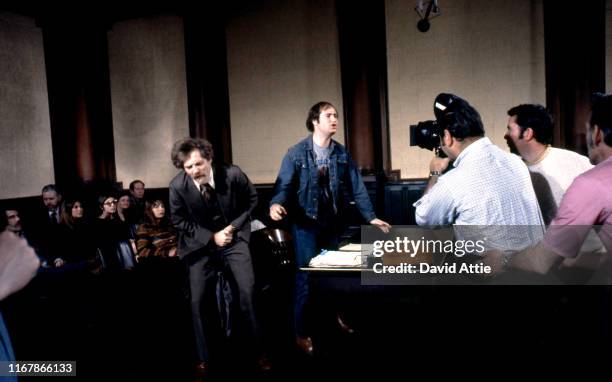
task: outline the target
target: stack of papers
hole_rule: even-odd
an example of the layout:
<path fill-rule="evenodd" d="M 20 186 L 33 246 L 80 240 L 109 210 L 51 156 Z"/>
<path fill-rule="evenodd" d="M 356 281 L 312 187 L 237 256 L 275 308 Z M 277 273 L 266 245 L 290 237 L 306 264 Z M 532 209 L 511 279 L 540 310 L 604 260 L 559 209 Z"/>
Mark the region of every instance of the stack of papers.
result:
<path fill-rule="evenodd" d="M 310 267 L 362 267 L 362 255 L 360 251 L 330 251 L 324 250 L 317 256 L 312 259 L 309 264 Z"/>

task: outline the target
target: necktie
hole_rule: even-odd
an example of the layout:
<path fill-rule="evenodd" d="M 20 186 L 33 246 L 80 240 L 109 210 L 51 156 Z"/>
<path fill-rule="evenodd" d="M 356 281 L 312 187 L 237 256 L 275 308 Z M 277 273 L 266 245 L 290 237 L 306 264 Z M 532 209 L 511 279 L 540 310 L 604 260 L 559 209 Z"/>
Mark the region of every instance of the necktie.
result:
<path fill-rule="evenodd" d="M 56 210 L 52 211 L 50 216 L 51 222 L 52 224 L 56 224 L 58 223 L 57 219 L 57 215 L 55 211 Z"/>
<path fill-rule="evenodd" d="M 204 200 L 208 203 L 212 197 L 213 189 L 208 183 L 202 186 L 201 187 L 202 194 L 204 198 Z"/>

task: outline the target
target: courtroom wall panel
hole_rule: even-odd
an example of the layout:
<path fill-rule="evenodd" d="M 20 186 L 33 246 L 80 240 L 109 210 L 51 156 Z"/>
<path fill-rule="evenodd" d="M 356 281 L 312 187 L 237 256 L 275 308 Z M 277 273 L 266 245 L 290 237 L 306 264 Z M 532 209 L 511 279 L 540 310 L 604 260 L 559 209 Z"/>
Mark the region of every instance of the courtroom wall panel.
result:
<path fill-rule="evenodd" d="M 166 187 L 176 172 L 170 161 L 170 153 L 173 142 L 189 135 L 183 25 L 182 18 L 175 16 L 160 16 L 128 20 L 115 23 L 108 34 L 114 142 L 117 180 L 127 187 L 129 182 L 137 178 L 143 180 L 147 187 Z"/>
<path fill-rule="evenodd" d="M 487 134 L 495 144 L 507 150 L 503 137 L 507 124 L 507 109 L 520 103 L 546 103 L 544 46 L 543 11 L 541 0 L 526 0 L 508 1 L 500 0 L 482 1 L 460 0 L 440 2 L 442 15 L 432 20 L 430 30 L 424 34 L 416 29 L 418 17 L 414 10 L 415 3 L 398 0 L 386 0 L 388 81 L 389 85 L 389 115 L 392 168 L 401 170 L 401 178 L 411 178 L 427 176 L 431 153 L 409 145 L 409 125 L 425 120 L 433 119 L 433 100 L 439 92 L 451 92 L 465 98 L 480 112 Z"/>
<path fill-rule="evenodd" d="M 308 109 L 318 101 L 325 100 L 335 105 L 341 118 L 338 132 L 334 138 L 344 143 L 344 127 L 337 25 L 334 2 L 326 0 L 293 0 L 289 1 L 271 0 L 259 2 L 261 6 L 246 10 L 232 19 L 227 27 L 228 73 L 233 162 L 241 167 L 255 183 L 267 183 L 274 182 L 283 156 L 289 147 L 308 134 L 305 124 Z"/>
<path fill-rule="evenodd" d="M 7 13 L 0 13 L 0 141 L 2 145 L 0 163 L 0 199 L 5 199 L 38 195 L 45 184 L 54 182 L 54 175 L 48 99 L 42 32 L 40 28 L 36 26 L 34 18 Z"/>

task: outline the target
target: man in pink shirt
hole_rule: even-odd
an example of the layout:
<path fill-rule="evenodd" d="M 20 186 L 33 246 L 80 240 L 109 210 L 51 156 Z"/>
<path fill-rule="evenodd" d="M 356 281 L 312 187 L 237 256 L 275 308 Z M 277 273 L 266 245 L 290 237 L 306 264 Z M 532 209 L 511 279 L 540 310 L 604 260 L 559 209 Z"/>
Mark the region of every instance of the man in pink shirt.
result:
<path fill-rule="evenodd" d="M 506 266 L 544 274 L 567 258 L 576 258 L 584 241 L 591 228 L 595 229 L 608 253 L 612 255 L 612 94 L 604 95 L 597 92 L 593 98 L 591 115 L 587 124 L 587 143 L 590 161 L 595 167 L 576 178 L 564 195 L 556 215 L 549 227 L 543 240 L 536 246 L 510 257 L 505 257 L 500 253 L 491 254 L 486 262 L 497 269 Z"/>

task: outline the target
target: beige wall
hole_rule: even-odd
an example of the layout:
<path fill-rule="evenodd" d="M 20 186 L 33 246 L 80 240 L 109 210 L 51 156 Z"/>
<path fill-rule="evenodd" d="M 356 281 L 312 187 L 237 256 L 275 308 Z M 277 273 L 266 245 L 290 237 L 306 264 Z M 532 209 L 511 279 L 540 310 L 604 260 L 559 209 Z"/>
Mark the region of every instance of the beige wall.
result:
<path fill-rule="evenodd" d="M 419 148 L 409 146 L 409 135 L 408 126 L 422 120 L 433 119 L 433 100 L 439 92 L 452 92 L 468 100 L 481 114 L 487 135 L 495 144 L 507 149 L 503 136 L 506 128 L 507 118 L 506 111 L 515 104 L 531 102 L 545 104 L 545 78 L 542 0 L 517 0 L 513 1 L 497 0 L 459 0 L 439 2 L 443 14 L 431 22 L 431 29 L 426 33 L 419 32 L 416 28 L 418 17 L 414 11 L 415 1 L 386 0 L 390 133 L 393 169 L 401 169 L 401 178 L 424 177 L 428 172 L 428 164 L 432 154 Z"/>
<path fill-rule="evenodd" d="M 305 121 L 308 109 L 322 99 L 337 105 L 339 115 L 343 114 L 337 29 L 334 2 L 330 0 L 292 0 L 288 1 L 272 0 L 263 2 L 263 6 L 233 19 L 227 29 L 229 88 L 232 136 L 233 162 L 243 168 L 254 183 L 265 183 L 274 182 L 283 156 L 289 147 L 307 135 Z M 343 121 L 341 128 L 335 139 L 343 142 Z"/>
<path fill-rule="evenodd" d="M 137 179 L 143 180 L 147 187 L 166 187 L 176 172 L 170 161 L 170 153 L 173 142 L 181 138 L 189 135 L 184 47 L 183 23 L 181 18 L 172 16 L 130 20 L 115 24 L 108 34 L 112 106 L 117 180 L 127 187 L 130 181 Z"/>
<path fill-rule="evenodd" d="M 606 93 L 612 93 L 612 0 L 607 0 L 606 3 Z"/>
<path fill-rule="evenodd" d="M 43 186 L 54 181 L 54 174 L 46 78 L 42 34 L 41 30 L 35 25 L 34 19 L 0 12 L 0 142 L 2 146 L 0 161 L 0 199 L 39 195 Z"/>

